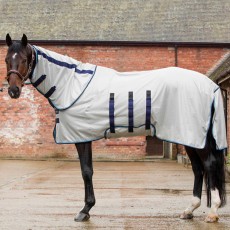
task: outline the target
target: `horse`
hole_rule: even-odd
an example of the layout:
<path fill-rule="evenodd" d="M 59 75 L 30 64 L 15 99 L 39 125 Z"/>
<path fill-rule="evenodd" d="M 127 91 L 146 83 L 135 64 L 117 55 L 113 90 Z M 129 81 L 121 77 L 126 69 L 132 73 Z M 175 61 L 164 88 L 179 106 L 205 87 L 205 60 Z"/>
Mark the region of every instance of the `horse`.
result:
<path fill-rule="evenodd" d="M 204 75 L 193 71 L 170 68 L 165 70 L 128 73 L 121 73 L 101 67 L 83 63 L 40 47 L 30 45 L 24 33 L 20 41 L 13 41 L 8 33 L 5 39 L 8 49 L 5 60 L 7 71 L 6 78 L 9 84 L 8 93 L 13 100 L 19 98 L 26 80 L 30 80 L 32 84 L 41 94 L 47 98 L 56 111 L 56 126 L 54 130 L 55 142 L 60 143 L 74 143 L 78 153 L 85 190 L 85 205 L 75 217 L 75 221 L 87 221 L 90 217 L 89 213 L 95 202 L 93 183 L 92 141 L 105 137 L 145 135 L 155 135 L 167 141 L 183 144 L 191 162 L 194 178 L 193 196 L 191 202 L 179 217 L 183 219 L 192 219 L 194 211 L 201 205 L 202 188 L 204 180 L 207 193 L 207 205 L 211 209 L 204 221 L 208 222 L 217 222 L 219 217 L 217 212 L 219 207 L 226 205 L 225 174 L 225 158 L 224 151 L 227 146 L 226 141 L 226 131 L 222 99 L 219 87 Z M 140 99 L 141 108 L 137 112 L 134 108 L 138 100 L 134 99 L 134 94 L 140 96 L 131 83 L 137 77 L 137 84 L 146 90 L 145 100 Z M 187 108 L 192 115 L 191 119 L 184 114 L 178 114 L 171 123 L 167 119 L 167 113 L 171 111 L 170 116 L 174 116 L 173 109 L 177 107 L 186 112 Z M 184 128 L 182 133 L 188 134 L 188 138 L 183 139 L 179 130 L 174 125 L 178 116 L 178 122 L 182 123 Z M 66 130 L 69 125 L 79 127 L 76 139 Z M 93 126 L 92 116 L 97 116 L 94 127 L 85 132 L 81 122 Z M 104 130 L 104 136 L 96 130 L 100 129 L 98 122 L 102 123 L 106 120 L 107 129 Z M 126 107 L 126 113 L 128 117 L 124 123 L 119 117 L 119 112 L 123 116 L 122 108 Z M 102 70 L 106 72 L 106 77 L 103 78 L 104 84 L 96 83 L 100 77 L 98 71 L 102 74 Z M 99 113 L 99 100 L 102 100 L 102 105 L 106 104 L 107 111 Z M 135 125 L 134 113 L 145 125 Z M 103 84 L 107 87 L 118 83 L 118 87 L 112 87 L 112 91 L 101 88 Z M 64 120 L 77 116 L 76 121 L 70 124 Z M 188 99 L 191 106 L 186 105 L 180 106 L 182 98 L 186 101 Z M 166 113 L 157 118 L 158 110 L 163 108 Z M 171 99 L 178 97 L 180 102 L 176 102 L 170 107 Z M 165 73 L 175 76 L 173 81 L 165 77 Z M 190 90 L 185 87 L 187 83 L 191 89 L 193 83 L 197 89 Z M 156 92 L 160 88 L 156 96 L 151 95 L 153 87 Z M 197 129 L 194 123 L 191 127 L 186 124 L 198 122 Z M 174 139 L 170 133 L 180 133 Z M 90 106 L 86 106 L 86 101 L 93 101 Z M 70 89 L 66 88 L 68 83 L 74 86 Z M 177 75 L 184 75 L 177 82 Z M 144 109 L 144 118 L 139 117 Z M 155 82 L 159 84 L 156 89 L 154 87 Z M 83 98 L 86 93 L 90 99 Z M 122 109 L 116 107 L 119 102 Z M 141 85 L 145 78 L 147 83 Z M 97 96 L 98 104 L 93 98 Z M 204 90 L 205 93 L 193 90 Z M 187 120 L 181 121 L 184 115 Z M 123 91 L 115 91 L 121 87 Z M 201 103 L 202 109 L 197 105 Z M 128 87 L 133 87 L 130 92 Z M 180 94 L 184 89 L 184 95 Z M 159 131 L 165 127 L 165 131 Z M 201 128 L 203 134 L 199 134 Z M 39 70 L 40 65 L 44 67 Z M 136 75 L 141 75 L 140 79 Z M 173 91 L 173 96 L 169 93 Z M 196 119 L 190 122 L 192 118 Z M 83 114 L 78 115 L 81 111 Z M 60 92 L 64 93 L 64 97 Z"/>

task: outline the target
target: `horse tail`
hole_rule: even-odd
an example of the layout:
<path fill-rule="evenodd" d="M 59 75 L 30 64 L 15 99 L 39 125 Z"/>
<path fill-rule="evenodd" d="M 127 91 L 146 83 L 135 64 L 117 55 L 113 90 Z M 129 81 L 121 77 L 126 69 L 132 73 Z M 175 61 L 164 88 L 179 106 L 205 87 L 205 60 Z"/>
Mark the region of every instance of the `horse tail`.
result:
<path fill-rule="evenodd" d="M 216 142 L 213 136 L 212 131 L 212 122 L 210 122 L 210 125 L 207 137 L 206 147 L 208 151 L 208 156 L 204 166 L 205 170 L 204 175 L 205 182 L 207 194 L 207 206 L 211 208 L 211 190 L 213 190 L 218 189 L 221 203 L 219 207 L 223 207 L 226 203 L 226 199 L 225 178 L 225 150 L 218 150 L 217 147 Z M 214 106 L 212 106 L 212 116 L 211 116 L 213 119 L 214 110 Z"/>
<path fill-rule="evenodd" d="M 210 178 L 210 174 L 206 172 L 205 172 L 204 176 L 205 180 L 207 195 L 207 206 L 210 207 L 211 207 L 211 190 L 213 190 L 216 188 L 218 189 L 221 203 L 220 207 L 223 207 L 226 203 L 226 196 L 225 181 L 225 177 L 224 154 L 222 150 L 220 151 L 216 150 L 213 154 L 215 154 L 216 162 L 216 166 L 213 167 L 213 173 L 211 173 L 212 178 Z"/>

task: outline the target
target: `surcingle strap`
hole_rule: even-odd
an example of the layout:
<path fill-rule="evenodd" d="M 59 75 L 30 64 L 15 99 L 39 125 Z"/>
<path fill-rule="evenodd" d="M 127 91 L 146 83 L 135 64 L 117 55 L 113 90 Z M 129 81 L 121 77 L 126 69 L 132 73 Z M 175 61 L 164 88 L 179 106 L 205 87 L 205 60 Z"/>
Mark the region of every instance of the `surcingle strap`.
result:
<path fill-rule="evenodd" d="M 59 110 L 55 109 L 56 119 L 55 120 L 56 124 L 60 122 L 58 115 L 59 114 Z"/>
<path fill-rule="evenodd" d="M 46 79 L 46 75 L 43 75 L 39 78 L 33 83 L 32 84 L 35 88 L 39 85 Z"/>
<path fill-rule="evenodd" d="M 146 116 L 145 129 L 148 130 L 150 129 L 151 121 L 151 91 L 149 90 L 147 91 L 146 92 Z"/>
<path fill-rule="evenodd" d="M 128 107 L 128 115 L 129 123 L 128 130 L 129 132 L 133 132 L 134 123 L 134 119 L 133 108 L 134 110 L 133 101 L 133 92 L 129 92 Z"/>
<path fill-rule="evenodd" d="M 51 87 L 49 91 L 44 95 L 47 99 L 48 98 L 53 94 L 56 89 L 56 86 L 52 86 L 54 87 Z"/>
<path fill-rule="evenodd" d="M 115 106 L 114 93 L 110 93 L 109 108 L 109 115 L 110 127 L 110 131 L 111 133 L 115 133 L 115 123 L 114 119 L 115 120 L 114 118 Z"/>

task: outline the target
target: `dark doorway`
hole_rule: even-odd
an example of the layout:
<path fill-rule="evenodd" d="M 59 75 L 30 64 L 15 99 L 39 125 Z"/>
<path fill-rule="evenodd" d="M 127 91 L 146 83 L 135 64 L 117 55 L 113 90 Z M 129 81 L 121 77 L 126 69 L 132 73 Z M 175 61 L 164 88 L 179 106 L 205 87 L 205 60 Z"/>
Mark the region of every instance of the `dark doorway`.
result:
<path fill-rule="evenodd" d="M 146 145 L 146 150 L 147 156 L 163 157 L 164 156 L 163 145 L 163 141 L 162 141 L 155 137 L 149 136 L 147 136 L 146 139 L 147 144 Z"/>

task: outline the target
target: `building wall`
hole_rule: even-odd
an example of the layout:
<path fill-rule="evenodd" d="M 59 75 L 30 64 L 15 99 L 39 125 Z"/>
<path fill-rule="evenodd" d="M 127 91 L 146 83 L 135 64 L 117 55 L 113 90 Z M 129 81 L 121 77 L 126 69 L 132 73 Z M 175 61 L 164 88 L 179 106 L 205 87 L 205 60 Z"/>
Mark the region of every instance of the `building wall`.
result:
<path fill-rule="evenodd" d="M 0 125 L 0 157 L 69 157 L 71 158 L 76 156 L 76 151 L 74 145 L 59 145 L 55 144 L 52 135 L 55 117 L 54 112 L 52 108 L 44 97 L 40 95 L 32 86 L 28 85 L 23 88 L 23 92 L 21 98 L 17 100 L 10 99 L 6 90 L 0 93 Z M 50 46 L 44 45 L 45 48 L 70 56 L 80 61 L 114 68 L 119 71 L 128 71 L 137 70 L 137 71 L 161 68 L 175 65 L 175 49 L 172 47 L 141 46 L 98 46 L 71 45 Z M 135 137 L 133 138 L 124 138 L 108 140 L 101 140 L 93 143 L 94 156 L 114 158 L 118 157 L 131 158 L 141 157 L 145 155 L 146 142 L 144 137 Z M 194 48 L 178 48 L 178 66 L 206 73 L 228 50 L 221 48 Z M 4 62 L 6 51 L 6 46 L 0 46 L 0 87 L 5 82 L 4 78 L 6 74 L 5 64 Z"/>
<path fill-rule="evenodd" d="M 227 89 L 227 134 L 228 148 L 230 144 L 230 105 L 229 101 L 230 97 L 230 84 L 228 84 Z M 229 153 L 229 148 L 228 151 Z"/>
<path fill-rule="evenodd" d="M 229 152 L 230 140 L 230 105 L 229 100 L 230 102 L 230 85 L 229 83 L 227 90 L 227 99 L 228 97 L 227 102 L 228 102 L 227 105 L 227 133 L 228 149 L 228 154 L 230 151 Z"/>

